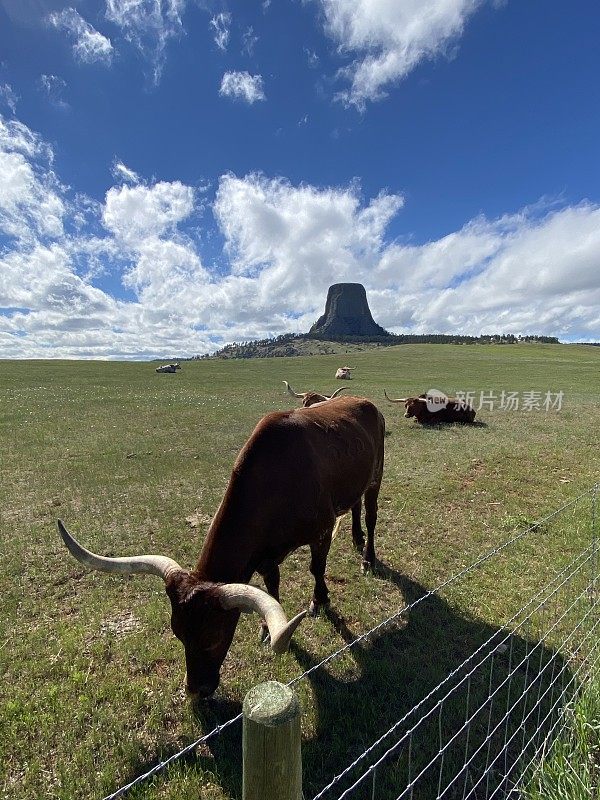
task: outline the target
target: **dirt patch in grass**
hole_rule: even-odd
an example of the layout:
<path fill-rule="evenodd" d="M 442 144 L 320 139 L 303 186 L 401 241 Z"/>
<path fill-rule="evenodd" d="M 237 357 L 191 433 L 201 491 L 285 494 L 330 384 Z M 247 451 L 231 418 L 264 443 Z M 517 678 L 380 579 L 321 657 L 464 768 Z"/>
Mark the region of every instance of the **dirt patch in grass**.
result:
<path fill-rule="evenodd" d="M 207 526 L 211 523 L 212 519 L 212 515 L 205 513 L 200 509 L 196 509 L 194 512 L 185 518 L 186 523 L 192 528 L 195 528 Z"/>
<path fill-rule="evenodd" d="M 125 636 L 141 628 L 143 623 L 131 612 L 123 612 L 102 621 L 99 629 L 101 634 L 110 634 L 118 637 Z"/>

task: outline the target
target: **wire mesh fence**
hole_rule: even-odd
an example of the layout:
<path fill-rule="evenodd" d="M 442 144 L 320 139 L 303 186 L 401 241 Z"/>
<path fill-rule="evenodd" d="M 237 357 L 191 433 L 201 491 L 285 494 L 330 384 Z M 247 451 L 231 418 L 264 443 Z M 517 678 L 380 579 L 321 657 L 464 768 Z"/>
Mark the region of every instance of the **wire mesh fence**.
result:
<path fill-rule="evenodd" d="M 597 485 L 539 521 L 521 528 L 430 591 L 404 576 L 400 581 L 407 604 L 358 637 L 349 637 L 344 645 L 288 682 L 293 687 L 309 680 L 317 705 L 321 691 L 327 698 L 321 708 L 336 706 L 332 699 L 339 688 L 338 718 L 326 718 L 312 748 L 305 745 L 305 800 L 428 800 L 505 799 L 518 797 L 517 788 L 566 724 L 565 710 L 577 694 L 582 681 L 599 673 L 599 604 L 600 596 Z M 347 758 L 330 757 L 336 773 L 317 791 L 311 769 L 332 740 L 344 741 L 344 735 L 334 728 L 358 725 L 353 704 L 368 704 L 385 712 L 385 720 L 396 710 L 400 711 L 391 725 L 381 725 L 381 734 Z M 469 579 L 485 583 L 489 592 L 498 592 L 504 604 L 504 619 L 495 626 L 471 617 L 446 598 L 456 586 L 467 586 Z M 368 662 L 372 669 L 381 657 L 387 658 L 385 670 L 357 688 L 335 684 L 327 670 L 350 656 L 359 657 L 372 649 Z M 242 719 L 241 712 L 104 799 L 116 800 Z M 507 565 L 514 570 L 514 586 L 498 585 Z M 544 547 L 553 549 L 551 560 L 542 558 Z M 395 660 L 396 672 L 388 668 Z"/>
<path fill-rule="evenodd" d="M 530 529 L 529 535 L 551 547 L 563 547 L 561 566 L 518 605 L 503 625 L 485 631 L 481 642 L 429 692 L 322 787 L 311 799 L 402 800 L 517 798 L 523 781 L 566 724 L 565 712 L 576 695 L 583 680 L 598 674 L 599 636 L 598 540 L 596 526 L 596 489 Z M 525 539 L 513 540 L 509 548 L 503 548 L 502 557 L 511 559 L 527 571 L 527 554 L 533 552 Z M 580 542 L 582 527 L 587 533 L 585 547 L 574 550 L 569 545 L 569 533 L 576 525 Z M 432 650 L 430 659 L 441 657 Z"/>

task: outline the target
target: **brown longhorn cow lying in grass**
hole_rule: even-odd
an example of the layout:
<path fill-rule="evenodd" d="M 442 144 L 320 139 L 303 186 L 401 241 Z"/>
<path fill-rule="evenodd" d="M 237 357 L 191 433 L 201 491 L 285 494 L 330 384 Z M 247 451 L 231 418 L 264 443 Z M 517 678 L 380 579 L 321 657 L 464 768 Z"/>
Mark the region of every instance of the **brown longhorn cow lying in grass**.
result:
<path fill-rule="evenodd" d="M 414 417 L 420 424 L 457 423 L 473 423 L 476 413 L 472 406 L 455 398 L 445 398 L 445 404 L 437 406 L 435 410 L 429 410 L 427 394 L 422 394 L 417 397 L 398 398 L 394 399 L 390 398 L 384 388 L 385 397 L 388 401 L 394 403 L 405 403 L 405 418 Z"/>
<path fill-rule="evenodd" d="M 317 403 L 327 401 L 333 399 L 348 387 L 341 387 L 335 391 L 332 395 L 328 396 L 314 392 L 296 393 L 286 380 L 282 381 L 285 384 L 287 392 L 292 396 L 297 398 L 302 399 L 302 407 L 308 407 Z"/>
<path fill-rule="evenodd" d="M 316 582 L 310 608 L 313 615 L 329 600 L 324 574 L 335 518 L 352 509 L 352 535 L 355 547 L 362 552 L 363 569 L 368 569 L 375 561 L 374 534 L 377 516 L 377 499 L 382 476 L 384 449 L 384 418 L 375 406 L 365 398 L 341 397 L 319 405 L 266 415 L 258 424 L 236 459 L 226 492 L 209 529 L 196 567 L 188 572 L 172 559 L 154 554 L 112 559 L 95 555 L 77 543 L 59 520 L 59 530 L 67 547 L 77 559 L 95 569 L 121 573 L 144 572 L 162 577 L 172 606 L 171 627 L 185 648 L 188 691 L 195 696 L 208 697 L 218 687 L 220 668 L 231 643 L 241 611 L 257 611 L 270 631 L 271 647 L 277 652 L 286 650 L 292 634 L 306 612 L 301 613 L 288 623 L 279 602 L 280 564 L 294 549 L 307 544 L 311 550 L 310 569 Z M 247 584 L 256 571 L 263 576 L 269 594 Z M 367 544 L 361 529 L 361 512 L 364 495 Z"/>

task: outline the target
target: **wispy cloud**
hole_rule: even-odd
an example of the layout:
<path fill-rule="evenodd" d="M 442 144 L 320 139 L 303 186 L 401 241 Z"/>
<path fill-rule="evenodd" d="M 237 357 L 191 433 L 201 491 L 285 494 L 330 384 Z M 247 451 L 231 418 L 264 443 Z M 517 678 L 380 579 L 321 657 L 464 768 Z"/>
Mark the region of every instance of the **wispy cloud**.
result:
<path fill-rule="evenodd" d="M 49 23 L 58 29 L 63 30 L 74 40 L 73 51 L 76 58 L 80 61 L 86 63 L 92 63 L 96 62 L 110 64 L 113 56 L 113 47 L 110 39 L 99 32 L 89 23 L 72 7 L 67 7 L 58 12 L 53 12 L 48 16 Z"/>
<path fill-rule="evenodd" d="M 224 52 L 227 48 L 230 37 L 230 29 L 232 18 L 231 14 L 227 12 L 222 12 L 210 18 L 210 26 L 213 32 L 213 38 L 218 48 Z"/>
<path fill-rule="evenodd" d="M 140 183 L 140 177 L 132 170 L 116 158 L 112 163 L 111 172 L 114 180 L 136 185 Z"/>
<path fill-rule="evenodd" d="M 231 71 L 224 74 L 222 80 L 219 92 L 220 95 L 243 100 L 249 104 L 266 100 L 266 96 L 264 92 L 262 75 L 251 75 L 246 71 Z"/>
<path fill-rule="evenodd" d="M 255 46 L 259 39 L 258 35 L 255 35 L 253 27 L 250 25 L 242 35 L 242 52 L 249 56 L 253 55 Z"/>
<path fill-rule="evenodd" d="M 183 34 L 182 16 L 187 0 L 115 0 L 106 0 L 106 18 L 119 27 L 124 38 L 136 46 L 152 65 L 152 79 L 155 84 L 159 82 L 165 62 L 165 51 L 170 40 L 178 37 Z"/>
<path fill-rule="evenodd" d="M 306 57 L 309 67 L 313 69 L 317 68 L 320 62 L 319 57 L 316 52 L 310 49 L 305 47 L 304 49 L 304 53 Z"/>
<path fill-rule="evenodd" d="M 59 108 L 68 109 L 69 107 L 62 97 L 62 93 L 66 88 L 67 84 L 63 79 L 57 76 L 42 74 L 38 83 L 39 87 L 45 94 L 53 105 Z"/>
<path fill-rule="evenodd" d="M 5 83 L 0 85 L 0 103 L 2 103 L 11 111 L 13 115 L 16 113 L 16 106 L 19 98 L 9 83 Z"/>

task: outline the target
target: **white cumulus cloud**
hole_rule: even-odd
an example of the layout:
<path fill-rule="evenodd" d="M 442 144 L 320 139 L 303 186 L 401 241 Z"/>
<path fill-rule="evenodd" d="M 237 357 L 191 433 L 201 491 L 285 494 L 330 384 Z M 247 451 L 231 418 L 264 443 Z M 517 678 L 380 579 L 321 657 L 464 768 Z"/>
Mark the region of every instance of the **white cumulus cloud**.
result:
<path fill-rule="evenodd" d="M 215 202 L 215 213 L 226 240 L 233 276 L 228 285 L 230 293 L 236 286 L 235 275 L 254 284 L 256 307 L 284 310 L 284 316 L 297 317 L 295 330 L 305 330 L 321 311 L 328 285 L 340 281 L 361 281 L 366 287 L 376 320 L 394 332 L 541 333 L 571 338 L 599 338 L 600 296 L 600 208 L 590 202 L 545 212 L 537 208 L 523 208 L 519 213 L 495 219 L 476 218 L 457 231 L 439 239 L 418 245 L 403 245 L 388 241 L 388 226 L 404 204 L 401 196 L 383 193 L 364 204 L 355 186 L 344 189 L 294 185 L 252 174 L 243 178 L 223 176 Z"/>
<path fill-rule="evenodd" d="M 386 191 L 365 198 L 357 181 L 341 187 L 300 184 L 258 173 L 221 175 L 212 204 L 194 188 L 178 181 L 126 182 L 123 162 L 102 202 L 75 195 L 53 174 L 51 147 L 20 121 L 0 119 L 0 357 L 146 358 L 195 355 L 231 341 L 306 331 L 322 312 L 328 286 L 339 281 L 363 282 L 376 321 L 398 333 L 539 333 L 570 340 L 600 340 L 600 206 L 590 202 L 559 206 L 538 204 L 498 218 L 477 217 L 444 236 L 422 243 L 401 243 L 390 234 L 401 219 L 404 196 Z M 223 254 L 217 268 L 202 261 L 202 242 L 214 235 L 213 224 L 222 238 Z M 119 290 L 107 290 L 106 276 L 121 285 Z"/>
<path fill-rule="evenodd" d="M 228 71 L 223 76 L 219 92 L 220 95 L 243 100 L 249 104 L 266 100 L 263 85 L 263 80 L 261 75 L 251 75 L 246 71 Z"/>
<path fill-rule="evenodd" d="M 103 224 L 118 240 L 129 246 L 135 247 L 150 237 L 159 237 L 175 229 L 178 224 L 192 213 L 194 206 L 194 194 L 192 188 L 176 181 L 174 182 L 159 182 L 150 187 L 142 186 L 127 186 L 113 187 L 107 192 L 103 215 Z"/>
<path fill-rule="evenodd" d="M 467 21 L 484 0 L 319 0 L 323 12 L 326 32 L 338 45 L 341 52 L 355 56 L 355 60 L 340 72 L 339 76 L 350 81 L 350 87 L 340 93 L 339 97 L 346 103 L 363 109 L 367 101 L 379 100 L 386 96 L 387 87 L 401 80 L 422 61 L 444 53 L 462 35 Z"/>
<path fill-rule="evenodd" d="M 38 237 L 58 237 L 62 234 L 65 206 L 62 197 L 62 188 L 50 167 L 51 151 L 43 141 L 17 120 L 7 121 L 0 116 L 0 232 L 23 242 L 29 242 Z"/>

